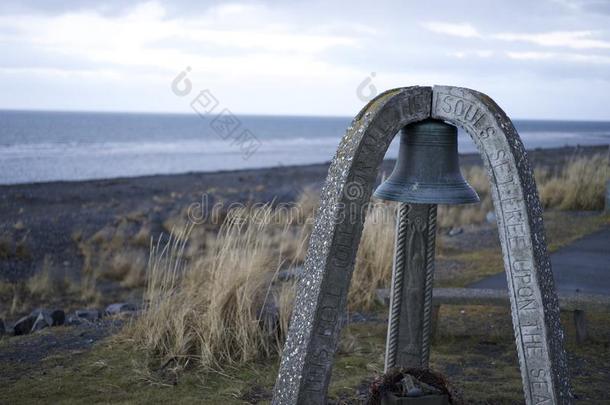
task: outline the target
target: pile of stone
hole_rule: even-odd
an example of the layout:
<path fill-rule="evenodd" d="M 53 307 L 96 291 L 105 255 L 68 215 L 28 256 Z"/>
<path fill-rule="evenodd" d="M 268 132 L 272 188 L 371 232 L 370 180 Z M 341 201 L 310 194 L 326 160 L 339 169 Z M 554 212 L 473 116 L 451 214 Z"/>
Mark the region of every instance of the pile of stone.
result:
<path fill-rule="evenodd" d="M 0 318 L 0 336 L 7 334 L 12 334 L 16 336 L 29 334 L 49 327 L 78 325 L 97 322 L 106 316 L 135 316 L 140 312 L 136 305 L 129 303 L 115 303 L 110 305 L 103 311 L 96 309 L 82 309 L 76 310 L 67 316 L 63 309 L 59 309 L 51 310 L 42 308 L 36 309 L 29 314 L 16 321 L 12 328 L 7 328 L 3 320 Z"/>

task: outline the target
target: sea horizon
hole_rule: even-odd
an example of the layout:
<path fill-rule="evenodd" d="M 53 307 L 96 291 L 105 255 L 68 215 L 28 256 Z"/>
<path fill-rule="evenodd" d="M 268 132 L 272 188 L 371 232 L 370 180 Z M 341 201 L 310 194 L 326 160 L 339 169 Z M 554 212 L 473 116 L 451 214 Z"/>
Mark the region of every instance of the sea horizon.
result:
<path fill-rule="evenodd" d="M 0 107 L 0 113 L 8 112 L 27 113 L 56 113 L 61 114 L 65 113 L 70 114 L 106 114 L 129 115 L 166 115 L 189 116 L 198 116 L 193 110 L 179 111 L 165 111 L 127 110 L 93 110 L 85 109 L 81 110 L 73 109 L 58 109 L 36 108 L 6 108 Z M 244 113 L 240 112 L 234 113 L 236 116 L 255 117 L 307 118 L 334 118 L 353 119 L 359 111 L 355 111 L 353 115 L 340 115 L 332 114 L 328 115 L 310 114 L 285 114 L 279 113 L 275 114 L 267 113 Z M 509 117 L 513 122 L 518 121 L 540 121 L 563 122 L 582 122 L 605 123 L 610 123 L 610 118 L 606 119 L 572 118 L 553 118 L 543 117 L 539 118 L 521 117 Z M 209 113 L 205 116 L 213 117 L 217 114 Z"/>
<path fill-rule="evenodd" d="M 210 172 L 314 164 L 330 161 L 352 118 L 345 116 L 322 116 L 225 114 L 220 118 L 216 115 L 199 115 L 195 113 L 174 113 L 85 111 L 17 110 L 0 109 L 0 185 L 61 181 L 72 181 L 200 172 Z M 578 120 L 513 119 L 514 123 L 527 149 L 583 145 L 610 145 L 610 121 Z M 458 140 L 460 153 L 477 152 L 474 143 L 460 129 Z M 397 152 L 396 138 L 385 157 L 394 158 Z"/>

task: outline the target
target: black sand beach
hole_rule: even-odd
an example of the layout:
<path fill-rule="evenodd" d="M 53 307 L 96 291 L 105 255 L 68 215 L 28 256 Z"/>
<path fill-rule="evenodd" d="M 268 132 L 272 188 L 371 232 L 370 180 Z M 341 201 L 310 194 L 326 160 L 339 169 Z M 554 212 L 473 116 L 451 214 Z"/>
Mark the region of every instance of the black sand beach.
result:
<path fill-rule="evenodd" d="M 75 243 L 74 238 L 86 238 L 106 225 L 124 217 L 145 216 L 150 223 L 153 235 L 167 230 L 163 228 L 163 222 L 169 217 L 194 204 L 200 204 L 205 195 L 210 206 L 218 202 L 228 205 L 232 202 L 292 202 L 305 187 L 320 188 L 325 178 L 328 168 L 327 164 L 279 167 L 264 169 L 148 176 L 142 177 L 70 182 L 55 182 L 0 186 L 0 232 L 6 243 L 22 246 L 19 251 L 0 261 L 0 280 L 13 281 L 29 277 L 39 269 L 46 255 L 53 263 L 60 264 L 76 277 L 82 265 L 82 258 Z M 608 145 L 589 147 L 569 147 L 528 151 L 531 164 L 554 170 L 576 156 L 588 156 L 608 152 Z M 475 154 L 460 155 L 461 166 L 481 165 L 480 157 Z M 394 162 L 387 159 L 380 170 L 380 177 L 391 172 Z"/>

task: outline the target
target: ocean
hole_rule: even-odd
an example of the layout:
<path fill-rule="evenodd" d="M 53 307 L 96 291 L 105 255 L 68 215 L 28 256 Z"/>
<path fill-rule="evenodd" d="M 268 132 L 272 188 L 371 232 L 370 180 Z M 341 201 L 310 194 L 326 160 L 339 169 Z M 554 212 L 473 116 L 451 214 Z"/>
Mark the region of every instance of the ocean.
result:
<path fill-rule="evenodd" d="M 341 137 L 350 123 L 352 117 L 231 116 L 218 119 L 213 116 L 200 116 L 196 114 L 163 114 L 9 111 L 0 111 L 0 184 L 9 184 L 125 177 L 160 174 L 228 170 L 319 163 L 331 160 Z M 610 122 L 519 120 L 514 120 L 526 148 L 547 148 L 568 145 L 589 145 L 610 144 Z M 459 133 L 459 153 L 475 152 L 476 148 L 467 135 Z M 386 157 L 395 157 L 397 152 L 397 137 Z"/>

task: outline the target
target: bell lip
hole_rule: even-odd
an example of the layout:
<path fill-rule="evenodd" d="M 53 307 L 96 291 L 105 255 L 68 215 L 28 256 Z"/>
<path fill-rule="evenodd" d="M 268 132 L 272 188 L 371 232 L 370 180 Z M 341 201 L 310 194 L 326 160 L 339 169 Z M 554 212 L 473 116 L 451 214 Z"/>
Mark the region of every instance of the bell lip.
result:
<path fill-rule="evenodd" d="M 438 184 L 433 185 L 423 184 L 386 182 L 377 188 L 373 195 L 374 197 L 385 200 L 407 203 L 430 204 L 457 205 L 461 205 L 472 204 L 480 202 L 480 198 L 477 193 L 467 182 L 443 184 L 443 188 L 450 192 L 443 196 L 438 194 Z M 399 192 L 390 191 L 393 189 L 400 190 Z M 455 189 L 452 193 L 451 189 Z"/>

